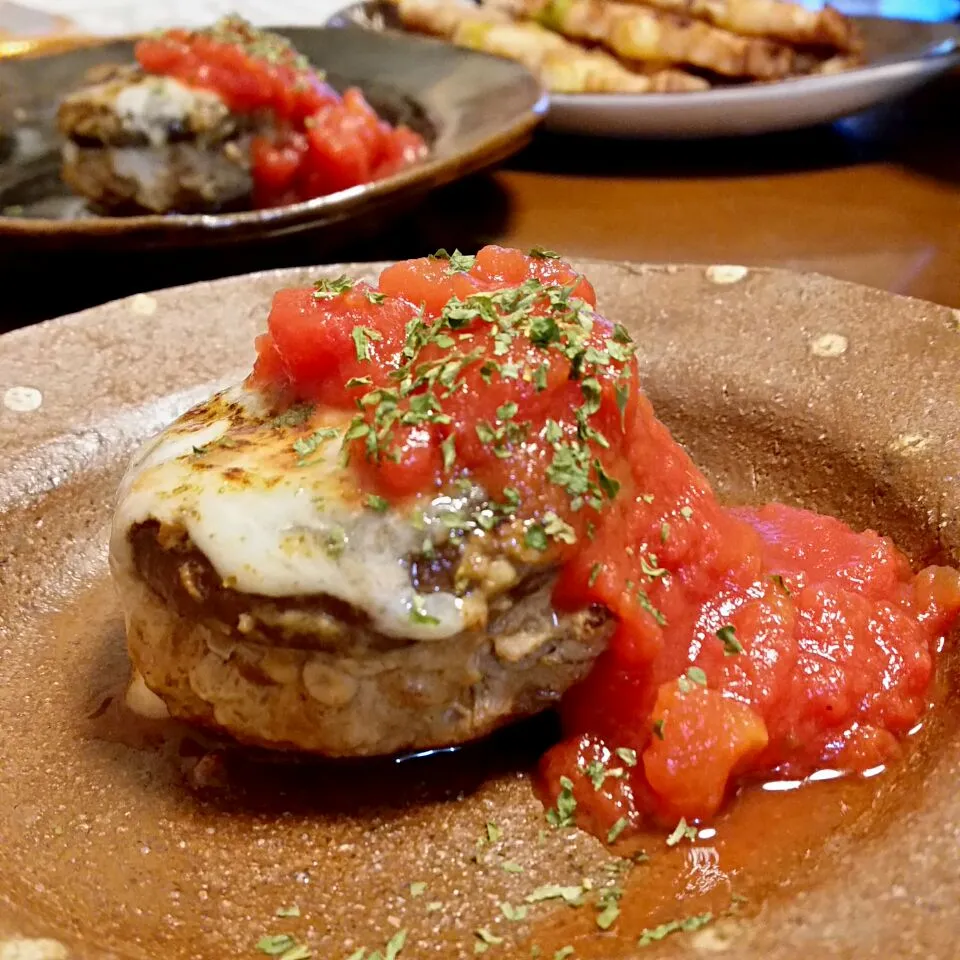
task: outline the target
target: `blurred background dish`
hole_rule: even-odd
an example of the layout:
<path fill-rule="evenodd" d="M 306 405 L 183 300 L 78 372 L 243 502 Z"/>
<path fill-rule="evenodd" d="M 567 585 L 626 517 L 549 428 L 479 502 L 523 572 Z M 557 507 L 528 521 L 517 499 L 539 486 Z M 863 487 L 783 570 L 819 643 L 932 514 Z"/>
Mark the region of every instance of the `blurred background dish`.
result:
<path fill-rule="evenodd" d="M 133 44 L 126 40 L 80 45 L 75 49 L 48 55 L 11 57 L 0 60 L 0 242 L 10 248 L 68 249 L 79 245 L 115 248 L 205 245 L 253 240 L 330 227 L 341 229 L 345 222 L 370 215 L 380 223 L 386 215 L 412 206 L 429 190 L 497 162 L 520 148 L 528 139 L 546 107 L 538 83 L 522 66 L 502 59 L 405 35 L 292 27 L 282 31 L 311 62 L 326 70 L 330 84 L 338 89 L 359 87 L 382 117 L 410 127 L 425 138 L 430 152 L 423 162 L 381 179 L 310 200 L 271 208 L 224 213 L 144 214 L 122 217 L 97 216 L 83 198 L 74 195 L 61 179 L 61 137 L 55 124 L 58 105 L 92 67 L 133 63 Z"/>
<path fill-rule="evenodd" d="M 810 12 L 796 30 L 796 12 L 779 0 L 760 5 L 768 13 L 766 34 L 763 18 L 746 26 L 735 18 L 706 20 L 713 7 L 703 4 L 703 21 L 684 21 L 668 12 L 679 7 L 677 0 L 639 0 L 635 3 L 617 3 L 610 0 L 486 0 L 482 6 L 463 0 L 364 0 L 335 14 L 330 25 L 374 30 L 430 33 L 460 45 L 515 58 L 537 73 L 551 93 L 547 127 L 558 132 L 621 137 L 692 138 L 759 134 L 796 129 L 836 119 L 907 94 L 960 63 L 960 25 L 873 17 L 847 17 Z"/>
<path fill-rule="evenodd" d="M 0 57 L 17 56 L 45 49 L 69 48 L 83 41 L 84 34 L 80 32 L 72 20 L 67 17 L 32 7 L 5 1 L 0 3 Z"/>
<path fill-rule="evenodd" d="M 948 72 L 923 88 L 839 120 L 777 133 L 712 137 L 693 145 L 682 139 L 624 139 L 605 143 L 594 136 L 540 132 L 526 149 L 507 161 L 437 189 L 394 195 L 400 206 L 392 212 L 381 207 L 325 225 L 280 235 L 251 230 L 246 243 L 191 246 L 185 257 L 182 238 L 161 229 L 147 256 L 144 236 L 136 244 L 120 238 L 89 241 L 58 229 L 43 237 L 4 239 L 0 278 L 6 291 L 0 329 L 9 329 L 138 292 L 268 268 L 346 260 L 401 259 L 452 245 L 469 252 L 491 241 L 519 247 L 542 246 L 584 256 L 645 261 L 728 262 L 812 270 L 960 307 L 956 270 L 960 241 L 954 226 L 960 214 L 960 133 L 955 116 L 960 71 Z M 20 0 L 47 12 L 26 20 L 0 0 L 0 29 L 19 30 L 22 45 L 42 39 L 43 29 L 64 28 L 57 43 L 104 43 L 90 33 L 123 35 L 181 23 L 203 26 L 233 9 L 261 26 L 277 22 L 319 24 L 329 18 L 343 0 L 171 0 L 161 5 L 122 0 Z M 953 33 L 958 0 L 836 0 L 844 14 L 907 17 L 928 21 L 924 29 Z M 110 270 L 103 270 L 104 243 L 110 246 Z M 665 109 L 675 110 L 677 98 L 664 96 Z M 793 81 L 772 86 L 785 96 Z M 436 96 L 460 96 L 451 87 Z M 53 15 L 71 19 L 65 28 Z M 69 274 L 70 282 L 49 282 Z"/>

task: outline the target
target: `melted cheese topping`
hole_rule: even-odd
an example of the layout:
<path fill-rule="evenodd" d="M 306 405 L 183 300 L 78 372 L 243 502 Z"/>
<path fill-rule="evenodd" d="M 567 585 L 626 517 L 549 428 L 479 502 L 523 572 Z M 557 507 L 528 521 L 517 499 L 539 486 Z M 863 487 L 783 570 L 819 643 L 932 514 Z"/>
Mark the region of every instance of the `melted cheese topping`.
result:
<path fill-rule="evenodd" d="M 142 133 L 154 147 L 167 142 L 171 128 L 178 125 L 188 126 L 192 116 L 201 111 L 212 118 L 225 116 L 229 112 L 218 96 L 212 92 L 190 88 L 172 78 L 148 77 L 138 82 L 126 84 L 120 87 L 113 98 L 113 108 L 127 130 Z"/>
<path fill-rule="evenodd" d="M 411 583 L 407 558 L 421 549 L 425 539 L 439 544 L 447 532 L 442 523 L 431 522 L 435 514 L 459 506 L 441 497 L 426 512 L 426 523 L 415 511 L 371 510 L 339 461 L 342 437 L 351 415 L 328 411 L 313 416 L 307 426 L 278 422 L 259 395 L 236 386 L 195 407 L 149 443 L 134 457 L 121 484 L 111 538 L 111 562 L 120 578 L 135 573 L 128 535 L 136 525 L 152 520 L 184 528 L 194 546 L 204 554 L 227 586 L 242 592 L 274 597 L 323 594 L 342 600 L 368 615 L 375 629 L 386 635 L 421 640 L 441 639 L 461 632 L 467 625 L 463 599 L 447 592 L 418 595 Z M 324 429 L 331 434 L 306 455 L 297 454 L 292 443 Z"/>

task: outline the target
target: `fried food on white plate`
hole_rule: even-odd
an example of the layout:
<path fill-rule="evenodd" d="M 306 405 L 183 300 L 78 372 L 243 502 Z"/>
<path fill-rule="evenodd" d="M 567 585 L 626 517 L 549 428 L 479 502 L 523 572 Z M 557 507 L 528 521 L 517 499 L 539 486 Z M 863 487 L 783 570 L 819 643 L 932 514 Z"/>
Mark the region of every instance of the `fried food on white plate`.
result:
<path fill-rule="evenodd" d="M 535 21 L 571 39 L 599 44 L 623 59 L 694 66 L 729 78 L 780 79 L 795 72 L 796 53 L 792 48 L 761 38 L 740 36 L 702 22 L 626 3 L 608 2 L 604 0 L 496 0 L 495 7 L 500 11 L 505 10 L 523 19 Z"/>
<path fill-rule="evenodd" d="M 599 50 L 584 50 L 534 23 L 485 23 L 472 22 L 460 25 L 451 40 L 456 44 L 516 60 L 522 63 L 538 76 L 549 90 L 562 93 L 657 92 L 678 92 L 708 89 L 709 83 L 698 77 L 675 69 L 659 69 L 649 73 L 631 71 L 609 54 Z"/>
<path fill-rule="evenodd" d="M 860 38 L 854 21 L 829 6 L 819 10 L 811 10 L 789 0 L 626 0 L 626 2 L 681 16 L 694 18 L 737 34 L 752 37 L 763 37 L 793 45 L 823 47 L 847 53 L 860 51 Z"/>
<path fill-rule="evenodd" d="M 407 28 L 447 39 L 456 45 L 500 56 L 520 62 L 538 77 L 547 89 L 557 93 L 658 92 L 676 92 L 708 89 L 707 82 L 683 71 L 672 69 L 655 69 L 650 72 L 630 70 L 608 53 L 598 50 L 586 50 L 535 22 L 512 22 L 507 10 L 462 3 L 457 0 L 396 0 L 395 5 L 402 24 Z"/>

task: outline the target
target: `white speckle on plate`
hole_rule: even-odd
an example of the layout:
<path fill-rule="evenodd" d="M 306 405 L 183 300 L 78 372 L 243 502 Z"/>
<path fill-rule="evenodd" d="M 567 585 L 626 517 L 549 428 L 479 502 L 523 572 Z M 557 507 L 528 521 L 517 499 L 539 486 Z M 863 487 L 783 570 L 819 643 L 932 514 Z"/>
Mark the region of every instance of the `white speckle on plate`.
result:
<path fill-rule="evenodd" d="M 26 386 L 13 386 L 6 390 L 3 397 L 3 404 L 5 408 L 17 413 L 31 412 L 38 409 L 42 404 L 43 397 L 41 391 L 35 388 Z"/>
<path fill-rule="evenodd" d="M 888 448 L 891 452 L 903 455 L 908 456 L 918 453 L 927 447 L 932 442 L 931 438 L 918 434 L 901 434 L 890 443 Z"/>
<path fill-rule="evenodd" d="M 156 312 L 158 304 L 155 298 L 146 294 L 137 294 L 131 298 L 130 303 L 131 312 L 141 316 L 151 316 Z"/>
<path fill-rule="evenodd" d="M 0 941 L 0 960 L 65 960 L 69 955 L 67 948 L 57 940 L 44 938 L 18 938 Z"/>
<path fill-rule="evenodd" d="M 731 284 L 736 283 L 745 278 L 749 272 L 747 267 L 740 265 L 711 265 L 706 268 L 706 275 L 707 279 L 716 284 Z"/>
<path fill-rule="evenodd" d="M 842 335 L 834 333 L 828 333 L 817 337 L 811 341 L 810 350 L 814 356 L 825 358 L 835 358 L 843 355 L 847 351 L 849 343 L 848 338 Z"/>

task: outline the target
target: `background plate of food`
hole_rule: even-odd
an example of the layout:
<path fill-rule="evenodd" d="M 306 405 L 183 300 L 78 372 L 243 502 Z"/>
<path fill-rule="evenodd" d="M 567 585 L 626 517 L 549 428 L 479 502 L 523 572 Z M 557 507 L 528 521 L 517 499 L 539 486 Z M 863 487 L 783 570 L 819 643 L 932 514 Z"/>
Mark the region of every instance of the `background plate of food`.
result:
<path fill-rule="evenodd" d="M 557 131 L 599 135 L 686 138 L 767 133 L 830 121 L 907 93 L 959 63 L 957 25 L 845 16 L 828 7 L 817 12 L 783 0 L 636 0 L 484 0 L 370 0 L 338 12 L 330 24 L 430 34 L 464 47 L 489 52 L 524 63 L 551 93 L 547 125 Z"/>
<path fill-rule="evenodd" d="M 406 35 L 308 28 L 266 32 L 233 17 L 198 32 L 170 31 L 139 39 L 84 44 L 65 53 L 0 60 L 0 241 L 20 249 L 27 245 L 193 245 L 241 241 L 342 224 L 365 215 L 378 218 L 410 205 L 431 188 L 498 161 L 524 144 L 545 111 L 545 99 L 537 82 L 521 64 Z"/>

